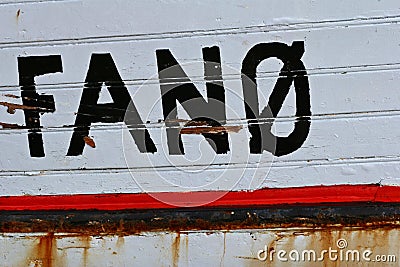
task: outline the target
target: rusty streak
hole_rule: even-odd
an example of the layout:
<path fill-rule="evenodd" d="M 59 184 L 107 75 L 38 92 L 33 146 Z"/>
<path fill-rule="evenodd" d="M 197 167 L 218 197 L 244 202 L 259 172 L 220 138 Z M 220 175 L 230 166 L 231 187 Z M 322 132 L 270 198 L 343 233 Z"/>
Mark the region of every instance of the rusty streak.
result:
<path fill-rule="evenodd" d="M 3 129 L 22 129 L 26 127 L 17 124 L 13 124 L 0 122 L 0 127 L 1 125 Z"/>
<path fill-rule="evenodd" d="M 174 241 L 173 242 L 171 247 L 172 253 L 173 266 L 176 267 L 178 266 L 179 257 L 180 253 L 180 232 L 177 232 L 177 234 Z"/>
<path fill-rule="evenodd" d="M 169 233 L 149 233 L 128 235 L 124 236 L 117 233 L 104 234 L 70 233 L 37 233 L 33 235 L 25 236 L 19 241 L 20 237 L 15 240 L 11 240 L 14 236 L 8 237 L 12 244 L 18 242 L 23 246 L 29 246 L 33 250 L 23 260 L 20 264 L 11 266 L 40 266 L 44 267 L 67 266 L 77 266 L 76 261 L 69 257 L 74 253 L 79 258 L 78 248 L 81 252 L 81 266 L 94 266 L 93 262 L 100 258 L 98 254 L 98 249 L 107 256 L 111 255 L 133 255 L 128 258 L 134 260 L 143 252 L 135 250 L 127 250 L 132 247 L 124 242 L 126 238 L 139 240 L 143 237 L 153 240 L 154 236 L 159 243 L 145 243 L 146 245 L 151 244 L 161 252 L 170 252 L 172 262 L 171 266 L 189 265 L 200 266 L 194 258 L 188 258 L 192 255 L 202 255 L 207 256 L 215 246 L 203 247 L 207 250 L 188 250 L 189 237 L 193 235 L 193 244 L 202 246 L 200 242 L 196 242 L 197 236 L 190 233 L 183 233 L 179 231 L 174 231 Z M 343 238 L 349 245 L 349 250 L 345 248 L 344 252 L 357 249 L 362 252 L 366 246 L 377 254 L 386 253 L 397 256 L 393 252 L 397 243 L 398 227 L 368 227 L 352 228 L 332 226 L 324 226 L 312 228 L 302 226 L 303 235 L 296 234 L 298 230 L 284 225 L 275 225 L 276 228 L 252 229 L 245 232 L 230 230 L 223 231 L 223 241 L 219 238 L 214 241 L 221 246 L 225 246 L 227 234 L 233 241 L 232 237 L 240 236 L 243 243 L 237 242 L 236 246 L 252 246 L 248 254 L 240 255 L 229 253 L 228 256 L 215 251 L 220 259 L 220 266 L 227 265 L 224 257 L 248 260 L 248 264 L 255 260 L 259 262 L 255 252 L 261 248 L 269 253 L 280 248 L 289 250 L 300 241 L 305 248 L 320 251 L 326 248 L 338 248 L 337 241 Z M 211 242 L 207 236 L 212 235 L 220 235 L 220 231 L 211 230 L 201 237 L 206 246 Z M 316 266 L 311 258 L 303 264 L 297 262 L 295 266 Z M 317 266 L 339 266 L 326 259 Z M 360 265 L 360 262 L 350 257 L 350 263 L 345 266 L 353 266 Z M 282 266 L 274 263 L 268 263 L 262 262 L 256 266 Z M 395 260 L 386 265 L 382 261 L 382 266 L 398 266 L 395 259 Z M 111 250 L 112 245 L 117 236 L 116 252 Z M 92 249 L 91 240 L 100 240 Z M 65 246 L 64 240 L 69 242 L 73 246 Z M 164 260 L 170 258 L 163 255 L 159 258 Z M 67 249 L 74 249 L 73 253 L 67 253 Z M 164 236 L 172 237 L 164 242 Z M 5 258 L 13 256 L 5 254 Z M 37 243 L 30 242 L 33 238 Z M 138 261 L 132 261 L 130 266 Z M 244 236 L 250 234 L 251 238 Z M 252 235 L 257 234 L 257 239 Z M 186 251 L 181 251 L 184 246 Z M 123 263 L 129 263 L 125 259 Z M 183 236 L 184 240 L 180 241 Z M 182 259 L 186 259 L 186 263 Z M 252 241 L 259 240 L 259 242 Z"/>
<path fill-rule="evenodd" d="M 39 243 L 37 247 L 36 256 L 36 258 L 40 260 L 41 266 L 45 267 L 49 267 L 53 266 L 54 257 L 55 249 L 56 249 L 55 242 L 54 233 L 51 232 L 46 235 L 39 238 Z"/>
<path fill-rule="evenodd" d="M 152 231 L 166 231 L 170 232 L 212 230 L 218 230 L 262 229 L 271 228 L 300 228 L 304 227 L 314 228 L 323 227 L 329 229 L 357 228 L 358 229 L 374 229 L 378 228 L 389 229 L 400 228 L 400 223 L 399 218 L 392 220 L 378 220 L 370 222 L 363 221 L 350 223 L 344 222 L 342 223 L 328 224 L 323 220 L 321 222 L 305 220 L 305 222 L 299 222 L 299 219 L 294 222 L 277 223 L 279 222 L 261 223 L 257 222 L 255 219 L 242 222 L 237 221 L 233 223 L 227 222 L 211 222 L 207 220 L 198 219 L 193 221 L 182 219 L 173 220 L 169 218 L 164 218 L 164 223 L 157 225 L 153 225 L 149 222 L 137 222 L 128 221 L 124 222 L 124 229 L 120 229 L 119 223 L 107 222 L 100 220 L 97 223 L 76 225 L 74 226 L 68 224 L 64 225 L 62 221 L 56 222 L 43 221 L 40 225 L 33 225 L 32 223 L 12 222 L 4 224 L 0 228 L 2 233 L 20 233 L 41 232 L 64 233 L 69 233 L 79 235 L 116 235 L 123 236 Z"/>

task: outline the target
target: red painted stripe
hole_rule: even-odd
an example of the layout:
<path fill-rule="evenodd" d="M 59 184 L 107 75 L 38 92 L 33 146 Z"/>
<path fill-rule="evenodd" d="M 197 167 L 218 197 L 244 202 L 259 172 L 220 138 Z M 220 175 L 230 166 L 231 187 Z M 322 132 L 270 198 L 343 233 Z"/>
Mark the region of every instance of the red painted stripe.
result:
<path fill-rule="evenodd" d="M 0 210 L 73 210 L 87 210 L 91 209 L 102 210 L 147 209 L 176 208 L 175 206 L 164 203 L 156 199 L 170 200 L 182 207 L 198 206 L 199 203 L 203 203 L 210 198 L 219 198 L 214 201 L 201 206 L 204 207 L 249 207 L 270 205 L 295 204 L 312 204 L 319 205 L 329 203 L 342 204 L 356 202 L 369 202 L 400 203 L 400 186 L 358 185 L 336 185 L 334 186 L 318 186 L 291 188 L 271 188 L 252 191 L 210 192 L 159 193 L 153 194 L 156 198 L 144 193 L 130 194 L 100 194 L 78 195 L 54 195 L 32 196 L 14 196 L 0 197 Z"/>

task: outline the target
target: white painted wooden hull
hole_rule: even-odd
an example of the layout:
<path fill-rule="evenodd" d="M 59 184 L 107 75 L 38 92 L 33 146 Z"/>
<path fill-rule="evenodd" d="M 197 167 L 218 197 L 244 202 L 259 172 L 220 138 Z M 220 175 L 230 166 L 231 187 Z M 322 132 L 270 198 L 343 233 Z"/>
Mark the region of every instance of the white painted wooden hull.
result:
<path fill-rule="evenodd" d="M 376 1 L 314 1 L 310 0 L 264 1 L 172 1 L 6 0 L 0 3 L 0 126 L 0 211 L 0 224 L 3 234 L 0 238 L 1 266 L 130 266 L 131 261 L 138 265 L 183 266 L 266 266 L 255 256 L 263 246 L 277 242 L 278 247 L 316 248 L 331 245 L 343 235 L 353 246 L 362 239 L 364 248 L 373 247 L 376 253 L 399 256 L 398 220 L 400 197 L 400 115 L 400 4 L 398 0 Z M 314 229 L 315 225 L 302 225 L 300 221 L 281 230 L 276 223 L 266 227 L 264 220 L 233 231 L 226 225 L 220 225 L 208 234 L 209 225 L 171 228 L 153 222 L 176 216 L 175 208 L 196 207 L 192 212 L 216 208 L 235 213 L 244 209 L 294 206 L 291 212 L 299 205 L 323 206 L 348 205 L 364 207 L 360 204 L 385 205 L 385 212 L 353 217 L 350 211 L 317 223 L 323 225 L 321 229 Z M 258 58 L 255 78 L 260 114 L 270 99 L 277 81 L 286 75 L 308 81 L 309 97 L 298 100 L 298 85 L 293 82 L 276 118 L 258 118 L 261 126 L 273 124 L 271 132 L 276 137 L 287 137 L 294 131 L 295 123 L 303 119 L 310 123 L 304 142 L 289 153 L 252 153 L 249 142 L 254 136 L 249 128 L 254 122 L 244 108 L 249 101 L 243 74 L 254 56 Z M 133 209 L 130 219 L 137 223 L 134 211 L 155 213 L 166 208 L 174 215 L 146 217 L 143 221 L 150 227 L 150 232 L 133 227 L 126 232 L 111 228 L 103 233 L 93 232 L 92 225 L 98 223 L 98 217 L 85 218 L 87 234 L 75 233 L 75 228 L 47 228 L 45 216 L 57 216 L 57 223 L 64 220 L 73 225 L 68 214 L 97 210 L 106 214 Z M 174 123 L 166 119 L 160 54 L 168 50 L 188 77 L 185 82 L 175 80 L 169 81 L 175 88 L 184 83 L 193 84 L 201 99 L 194 104 L 178 104 Z M 227 134 L 229 150 L 224 153 L 216 153 L 200 131 L 203 125 L 188 126 L 192 112 L 202 100 L 204 113 L 211 107 L 207 82 L 223 85 L 226 119 L 209 129 L 212 133 Z M 107 75 L 119 76 L 133 103 L 143 124 L 126 124 L 129 114 L 114 116 L 116 101 Z M 73 134 L 78 128 L 83 104 L 90 116 L 100 116 L 86 126 L 90 131 L 79 141 L 85 142 L 82 152 L 70 153 Z M 184 155 L 171 155 L 167 131 L 175 127 L 181 128 Z M 138 131 L 147 130 L 157 152 L 144 153 L 130 133 L 132 129 Z M 220 80 L 206 75 L 205 49 L 219 50 L 220 59 L 213 74 L 221 72 Z M 87 106 L 83 101 L 86 90 L 94 90 L 98 81 L 101 87 L 99 99 Z M 253 55 L 251 51 L 259 45 L 285 47 L 269 56 L 265 50 Z M 34 152 L 42 146 L 28 139 L 32 133 L 41 135 L 43 152 Z M 350 227 L 361 224 L 367 229 L 331 229 L 328 223 Z M 52 59 L 54 66 L 39 63 L 33 68 L 31 60 Z M 282 221 L 301 216 L 279 210 Z M 284 70 L 294 61 L 304 64 L 304 69 Z M 109 59 L 110 66 L 95 64 L 96 58 Z M 303 114 L 296 113 L 308 103 L 312 107 Z M 270 266 L 291 266 L 290 263 L 275 262 Z M 340 216 L 353 218 L 351 223 L 343 223 Z M 290 60 L 276 59 L 283 52 Z M 217 212 L 218 222 L 224 222 L 224 216 Z M 104 80 L 94 81 L 89 77 L 97 75 Z M 9 222 L 24 224 L 14 229 Z M 397 266 L 374 263 L 366 266 Z M 374 222 L 380 225 L 379 229 L 369 228 Z M 323 261 L 328 266 L 336 266 L 334 262 Z M 29 71 L 38 72 L 29 80 Z M 49 96 L 55 101 L 49 107 Z M 106 106 L 100 115 L 96 111 Z"/>

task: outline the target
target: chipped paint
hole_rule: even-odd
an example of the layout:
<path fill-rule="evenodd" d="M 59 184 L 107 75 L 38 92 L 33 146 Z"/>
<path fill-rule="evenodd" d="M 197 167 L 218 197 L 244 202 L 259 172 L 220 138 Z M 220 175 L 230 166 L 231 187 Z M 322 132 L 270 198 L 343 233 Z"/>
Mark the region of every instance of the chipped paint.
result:
<path fill-rule="evenodd" d="M 207 127 L 209 126 L 199 127 L 186 127 L 181 129 L 180 133 L 183 134 L 202 134 L 207 133 L 211 134 L 228 133 L 235 133 L 239 132 L 242 128 L 244 126 L 238 125 L 240 126 L 213 126 Z"/>
<path fill-rule="evenodd" d="M 0 102 L 0 105 L 7 107 L 7 112 L 11 114 L 14 114 L 16 109 L 27 110 L 42 110 L 42 108 L 31 106 L 24 105 L 11 103 L 5 102 Z"/>
<path fill-rule="evenodd" d="M 26 128 L 26 127 L 21 125 L 8 123 L 0 122 L 0 127 L 1 125 L 3 129 L 17 129 Z"/>
<path fill-rule="evenodd" d="M 83 138 L 85 143 L 89 146 L 93 148 L 97 147 L 96 146 L 94 141 L 92 137 L 86 136 L 84 137 Z"/>

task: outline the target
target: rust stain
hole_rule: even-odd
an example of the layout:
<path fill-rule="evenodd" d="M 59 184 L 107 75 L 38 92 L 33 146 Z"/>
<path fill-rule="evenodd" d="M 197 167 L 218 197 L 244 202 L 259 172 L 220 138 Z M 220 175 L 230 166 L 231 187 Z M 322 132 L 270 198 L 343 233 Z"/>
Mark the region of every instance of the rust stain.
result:
<path fill-rule="evenodd" d="M 83 138 L 85 143 L 91 147 L 94 148 L 96 147 L 95 143 L 93 139 L 94 138 L 88 137 L 90 136 L 86 136 L 84 137 Z"/>
<path fill-rule="evenodd" d="M 79 236 L 79 240 L 83 249 L 83 266 L 89 266 L 88 263 L 88 255 L 89 257 L 88 250 L 89 250 L 91 246 L 90 244 L 91 240 L 91 236 L 87 235 L 81 235 L 83 236 Z"/>
<path fill-rule="evenodd" d="M 189 237 L 187 233 L 184 237 L 184 241 L 185 253 L 186 265 L 189 266 Z"/>
<path fill-rule="evenodd" d="M 12 124 L 0 122 L 0 127 L 1 125 L 3 129 L 21 129 L 26 127 L 16 124 Z"/>
<path fill-rule="evenodd" d="M 122 249 L 125 243 L 125 240 L 123 236 L 118 236 L 117 242 L 116 243 L 116 247 L 118 250 Z"/>
<path fill-rule="evenodd" d="M 172 255 L 172 263 L 174 267 L 178 266 L 180 250 L 180 232 L 177 232 L 174 240 L 171 247 Z"/>
<path fill-rule="evenodd" d="M 21 97 L 13 94 L 4 94 L 5 97 L 8 97 L 18 99 Z"/>
<path fill-rule="evenodd" d="M 228 222 L 226 221 L 211 221 L 203 219 L 198 219 L 190 221 L 186 219 L 167 219 L 155 221 L 129 220 L 121 222 L 117 221 L 108 221 L 96 223 L 88 222 L 72 223 L 60 218 L 60 221 L 50 220 L 31 220 L 23 222 L 19 221 L 8 221 L 0 223 L 0 232 L 7 233 L 49 232 L 62 233 L 72 233 L 82 235 L 107 235 L 109 234 L 123 236 L 151 231 L 169 231 L 173 232 L 197 230 L 225 230 L 248 229 L 282 228 L 301 227 L 323 227 L 331 229 L 342 229 L 346 227 L 356 227 L 359 229 L 368 229 L 383 228 L 391 229 L 400 227 L 400 219 L 371 221 L 367 222 L 361 220 L 353 223 L 330 223 L 323 220 L 297 221 L 294 219 L 290 222 L 265 222 L 241 220 Z M 277 236 L 278 241 L 281 237 Z"/>
<path fill-rule="evenodd" d="M 355 266 L 360 265 L 364 266 L 362 262 L 362 252 L 368 249 L 372 250 L 374 255 L 393 255 L 393 242 L 389 236 L 393 236 L 396 240 L 395 243 L 397 243 L 398 228 L 372 228 L 360 229 L 356 227 L 343 228 L 327 227 L 312 229 L 307 229 L 303 236 L 299 238 L 300 234 L 296 229 L 290 228 L 281 229 L 276 233 L 276 237 L 267 245 L 265 245 L 266 253 L 267 260 L 261 262 L 253 252 L 257 249 L 252 249 L 251 255 L 243 255 L 233 256 L 236 258 L 243 259 L 243 266 L 281 266 L 282 262 L 276 260 L 276 252 L 282 249 L 288 252 L 294 249 L 301 252 L 307 250 L 311 250 L 315 251 L 315 255 L 310 254 L 308 260 L 293 260 L 293 266 L 327 266 L 331 267 L 336 266 Z M 333 261 L 326 255 L 321 259 L 317 259 L 322 256 L 321 251 L 331 249 L 337 251 L 337 260 Z M 355 254 L 346 254 L 354 250 L 358 250 L 358 256 L 353 256 Z M 347 244 L 341 247 L 337 244 L 341 240 Z M 275 229 L 270 229 L 269 232 L 275 232 Z M 383 266 L 394 266 L 393 263 Z M 346 255 L 351 255 L 348 261 Z M 361 262 L 357 260 L 357 257 L 361 258 Z M 292 254 L 292 257 L 296 257 L 296 254 Z M 275 259 L 271 261 L 271 257 Z"/>
<path fill-rule="evenodd" d="M 11 103 L 5 102 L 0 102 L 0 105 L 7 107 L 7 112 L 11 114 L 14 114 L 16 109 L 29 110 L 38 110 L 41 108 L 35 107 L 24 105 Z"/>
<path fill-rule="evenodd" d="M 56 247 L 54 234 L 55 233 L 51 232 L 46 235 L 39 238 L 39 243 L 37 247 L 35 252 L 37 261 L 35 261 L 35 265 L 40 264 L 39 266 L 44 267 L 52 267 L 55 259 L 55 253 Z"/>
<path fill-rule="evenodd" d="M 177 119 L 178 120 L 169 120 L 169 122 L 185 122 L 184 126 L 183 127 L 180 132 L 182 134 L 221 134 L 231 132 L 235 133 L 239 132 L 242 128 L 242 126 L 224 126 L 218 125 L 215 121 L 193 120 L 190 121 Z"/>
<path fill-rule="evenodd" d="M 16 15 L 17 19 L 18 19 L 21 13 L 21 11 L 19 8 L 16 13 Z"/>
<path fill-rule="evenodd" d="M 181 129 L 180 133 L 183 134 L 202 134 L 206 133 L 211 134 L 217 134 L 228 133 L 230 132 L 235 133 L 239 132 L 242 128 L 242 126 L 199 126 L 197 127 L 185 127 Z"/>

